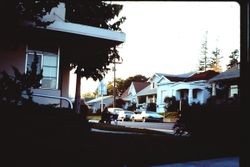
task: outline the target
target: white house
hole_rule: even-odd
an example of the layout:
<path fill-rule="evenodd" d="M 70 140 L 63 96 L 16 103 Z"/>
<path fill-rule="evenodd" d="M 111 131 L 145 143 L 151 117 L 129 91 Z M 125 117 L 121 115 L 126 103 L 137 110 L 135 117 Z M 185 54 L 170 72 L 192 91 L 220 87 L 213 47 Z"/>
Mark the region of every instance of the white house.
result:
<path fill-rule="evenodd" d="M 161 73 L 155 73 L 153 76 L 148 79 L 149 85 L 139 92 L 137 93 L 138 103 L 140 105 L 146 106 L 149 103 L 157 103 L 157 109 L 159 105 L 161 105 L 162 104 L 158 101 L 160 100 L 161 102 L 162 97 L 161 97 L 162 95 L 158 93 L 159 88 L 158 85 L 159 82 L 173 82 L 182 80 L 188 77 L 185 76 L 189 76 L 193 73 L 182 74 L 178 75 L 172 75 Z"/>
<path fill-rule="evenodd" d="M 127 102 L 125 105 L 125 109 L 129 104 L 134 103 L 138 104 L 138 102 L 137 93 L 141 91 L 143 89 L 149 85 L 149 83 L 147 82 L 131 82 L 131 84 L 127 89 L 121 96 L 120 98 Z"/>
<path fill-rule="evenodd" d="M 164 74 L 160 73 L 156 73 L 151 77 L 149 78 L 147 82 L 150 84 L 136 94 L 138 103 L 136 104 L 146 107 L 147 104 L 150 103 L 156 103 L 157 95 L 157 83 Z"/>
<path fill-rule="evenodd" d="M 202 104 L 206 102 L 209 96 L 210 98 L 210 93 L 207 88 L 211 86 L 210 85 L 207 81 L 219 73 L 212 71 L 205 71 L 207 72 L 196 73 L 192 75 L 192 73 L 185 74 L 181 75 L 167 75 L 163 76 L 158 82 L 157 85 L 157 112 L 164 112 L 164 104 L 165 106 L 164 99 L 166 97 L 170 97 L 174 96 L 175 97 L 177 101 L 184 99 L 186 99 L 187 100 L 189 105 L 193 103 L 198 103 Z"/>
<path fill-rule="evenodd" d="M 34 97 L 33 100 L 39 103 L 47 104 L 52 103 L 56 103 L 62 106 L 68 105 L 57 99 L 45 98 L 44 96 L 69 97 L 69 75 L 70 70 L 68 64 L 65 64 L 65 60 L 70 58 L 75 54 L 80 54 L 87 59 L 89 59 L 92 52 L 97 51 L 102 48 L 117 45 L 125 41 L 125 34 L 121 32 L 117 32 L 101 28 L 79 24 L 68 22 L 65 21 L 65 12 L 66 12 L 64 3 L 60 3 L 58 6 L 52 9 L 51 13 L 45 16 L 43 20 L 56 20 L 47 27 L 37 27 L 31 22 L 27 22 L 23 23 L 23 29 L 20 29 L 20 39 L 15 39 L 15 47 L 4 49 L 0 49 L 0 54 L 1 58 L 0 65 L 0 71 L 5 71 L 10 74 L 13 74 L 12 66 L 16 67 L 20 72 L 24 73 L 30 67 L 35 53 L 38 55 L 39 61 L 39 68 L 43 70 L 43 78 L 41 82 L 42 86 L 38 89 L 34 90 L 34 93 L 43 95 L 43 97 Z M 84 53 L 75 52 L 77 47 L 80 48 L 84 48 Z"/>

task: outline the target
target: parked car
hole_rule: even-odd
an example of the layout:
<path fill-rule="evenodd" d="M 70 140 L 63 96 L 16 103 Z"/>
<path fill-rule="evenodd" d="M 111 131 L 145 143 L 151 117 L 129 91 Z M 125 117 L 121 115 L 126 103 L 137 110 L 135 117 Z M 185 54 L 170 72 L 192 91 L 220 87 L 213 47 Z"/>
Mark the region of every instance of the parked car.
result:
<path fill-rule="evenodd" d="M 118 116 L 117 120 L 123 121 L 126 120 L 131 120 L 131 116 L 135 113 L 134 112 L 122 109 L 123 108 L 115 108 L 112 107 L 108 108 L 108 111 L 112 114 L 117 114 Z"/>
<path fill-rule="evenodd" d="M 124 111 L 119 111 L 118 115 L 118 119 L 116 120 L 126 121 L 128 121 L 133 120 L 131 119 L 134 114 L 134 112 L 126 110 L 122 110 Z"/>
<path fill-rule="evenodd" d="M 140 121 L 144 122 L 148 121 L 159 122 L 163 122 L 164 117 L 161 115 L 155 112 L 151 111 L 147 111 L 143 110 L 145 111 L 137 112 L 131 117 L 132 121 Z"/>
<path fill-rule="evenodd" d="M 110 107 L 109 106 L 108 111 L 113 114 L 118 114 L 120 111 L 124 111 L 124 109 L 120 108 L 116 108 Z"/>

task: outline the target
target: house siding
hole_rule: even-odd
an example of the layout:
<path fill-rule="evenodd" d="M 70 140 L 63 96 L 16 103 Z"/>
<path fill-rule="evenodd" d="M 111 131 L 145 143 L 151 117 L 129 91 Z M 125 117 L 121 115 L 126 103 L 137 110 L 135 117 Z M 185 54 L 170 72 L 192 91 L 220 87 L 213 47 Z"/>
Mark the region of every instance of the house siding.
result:
<path fill-rule="evenodd" d="M 54 45 L 47 45 L 36 43 L 37 44 L 31 46 L 24 44 L 19 44 L 14 48 L 6 50 L 1 49 L 0 52 L 1 57 L 0 66 L 0 71 L 5 71 L 10 75 L 14 76 L 13 70 L 12 67 L 15 67 L 22 73 L 26 72 L 26 52 L 29 50 L 48 51 L 54 53 L 59 54 L 58 49 L 58 47 Z M 69 71 L 65 69 L 65 70 L 59 69 L 63 71 L 59 75 L 60 77 L 58 81 L 59 82 L 58 87 L 58 89 L 34 89 L 34 94 L 41 94 L 51 96 L 55 96 L 60 97 L 58 96 L 68 97 L 68 93 L 69 87 L 68 89 L 69 77 Z M 64 100 L 60 100 L 56 99 L 33 96 L 33 101 L 38 103 L 41 104 L 58 104 L 62 107 L 68 107 L 68 102 Z"/>
<path fill-rule="evenodd" d="M 5 50 L 0 50 L 1 59 L 0 64 L 0 72 L 5 71 L 10 75 L 14 75 L 12 67 L 16 67 L 21 73 L 24 73 L 25 71 L 25 61 L 26 57 L 25 53 L 26 47 L 25 45 L 19 45 L 15 47 L 16 48 Z"/>

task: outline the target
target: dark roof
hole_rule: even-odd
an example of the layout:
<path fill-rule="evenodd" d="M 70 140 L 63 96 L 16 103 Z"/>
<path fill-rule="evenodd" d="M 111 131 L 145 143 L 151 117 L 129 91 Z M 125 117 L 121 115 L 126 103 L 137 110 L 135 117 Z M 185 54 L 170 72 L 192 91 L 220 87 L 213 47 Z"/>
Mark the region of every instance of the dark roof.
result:
<path fill-rule="evenodd" d="M 184 80 L 186 82 L 193 81 L 204 80 L 208 80 L 219 74 L 219 73 L 212 70 L 208 70 L 208 71 L 197 73 L 196 73 Z"/>
<path fill-rule="evenodd" d="M 147 82 L 134 82 L 134 81 L 130 84 L 134 83 L 133 84 L 135 88 L 136 93 L 137 93 L 149 85 L 149 83 Z M 128 94 L 129 92 L 129 87 L 128 87 L 125 92 L 121 95 L 121 98 L 124 98 L 130 95 Z"/>
<path fill-rule="evenodd" d="M 145 82 L 133 82 L 136 92 L 137 93 L 149 85 L 151 83 Z"/>
<path fill-rule="evenodd" d="M 225 80 L 235 78 L 239 78 L 240 76 L 240 69 L 236 68 L 232 68 L 228 70 L 225 70 L 227 71 L 221 73 L 214 77 L 209 80 L 209 82 L 212 82 L 220 80 Z"/>
<path fill-rule="evenodd" d="M 183 81 L 183 80 L 187 78 L 183 77 L 171 76 L 167 76 L 165 75 L 166 78 L 173 82 Z"/>
<path fill-rule="evenodd" d="M 175 74 L 174 75 L 172 74 L 156 73 L 154 73 L 161 77 L 163 77 L 163 76 L 169 80 L 173 82 L 177 82 L 182 81 L 187 78 L 194 74 L 196 72 L 187 72 L 189 73 Z"/>

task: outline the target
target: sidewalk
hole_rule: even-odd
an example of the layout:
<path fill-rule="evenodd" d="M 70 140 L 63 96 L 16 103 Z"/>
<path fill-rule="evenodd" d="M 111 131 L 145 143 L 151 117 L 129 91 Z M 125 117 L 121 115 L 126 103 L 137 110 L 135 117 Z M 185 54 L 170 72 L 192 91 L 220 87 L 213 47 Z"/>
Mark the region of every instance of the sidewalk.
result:
<path fill-rule="evenodd" d="M 223 158 L 213 159 L 207 160 L 193 161 L 182 163 L 166 164 L 154 166 L 152 167 L 239 167 L 239 157 L 225 157 L 227 158 Z"/>

